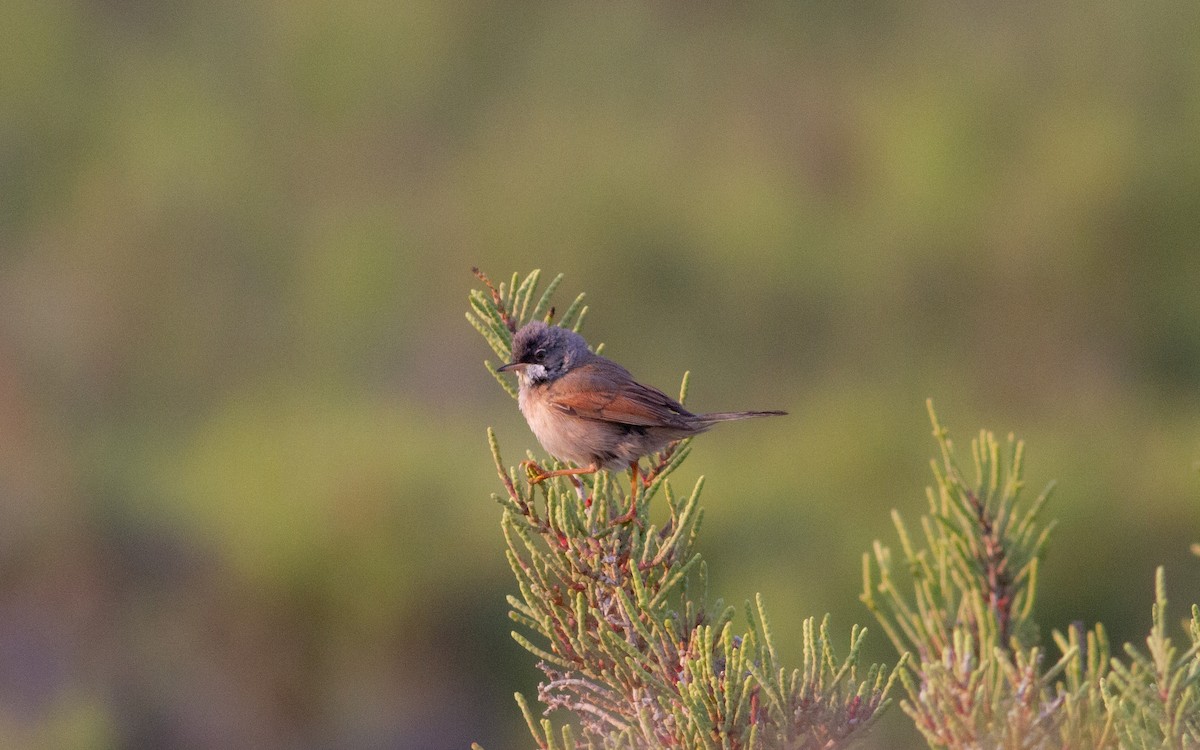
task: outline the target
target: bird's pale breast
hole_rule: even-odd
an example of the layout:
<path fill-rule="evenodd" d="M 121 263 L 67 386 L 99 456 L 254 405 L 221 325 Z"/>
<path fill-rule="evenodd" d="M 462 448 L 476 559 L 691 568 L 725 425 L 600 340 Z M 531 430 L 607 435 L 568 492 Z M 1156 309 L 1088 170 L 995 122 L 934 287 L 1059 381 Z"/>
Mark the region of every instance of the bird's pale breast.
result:
<path fill-rule="evenodd" d="M 585 466 L 598 459 L 593 449 L 598 441 L 603 443 L 603 437 L 596 434 L 602 426 L 566 413 L 534 394 L 534 387 L 521 389 L 518 401 L 520 409 L 535 436 L 546 451 L 558 459 Z"/>

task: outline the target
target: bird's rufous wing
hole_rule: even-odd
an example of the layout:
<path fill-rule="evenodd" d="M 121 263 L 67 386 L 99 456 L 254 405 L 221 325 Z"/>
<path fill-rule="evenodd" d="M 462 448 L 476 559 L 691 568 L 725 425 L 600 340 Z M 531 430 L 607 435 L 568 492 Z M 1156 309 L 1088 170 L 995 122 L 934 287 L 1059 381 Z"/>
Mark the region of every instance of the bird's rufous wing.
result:
<path fill-rule="evenodd" d="M 547 395 L 550 403 L 560 410 L 584 418 L 641 426 L 660 426 L 683 427 L 692 415 L 676 401 L 657 389 L 637 383 L 622 367 L 608 360 L 599 359 L 577 367 L 549 385 Z"/>

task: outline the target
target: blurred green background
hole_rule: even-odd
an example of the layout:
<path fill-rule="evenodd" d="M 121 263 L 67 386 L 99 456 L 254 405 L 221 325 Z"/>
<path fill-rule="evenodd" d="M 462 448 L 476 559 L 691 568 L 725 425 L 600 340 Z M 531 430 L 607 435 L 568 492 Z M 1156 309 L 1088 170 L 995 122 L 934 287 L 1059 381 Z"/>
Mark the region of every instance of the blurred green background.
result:
<path fill-rule="evenodd" d="M 720 4 L 65 0 L 5 0 L 0 10 L 0 494 L 0 745 L 35 748 L 463 748 L 474 739 L 495 750 L 530 744 L 510 694 L 537 685 L 533 660 L 509 639 L 504 595 L 514 590 L 503 554 L 484 428 L 494 426 L 511 463 L 536 444 L 513 404 L 480 365 L 489 350 L 462 318 L 474 263 L 499 279 L 537 267 L 566 274 L 561 300 L 586 290 L 592 307 L 584 332 L 641 378 L 671 391 L 688 369 L 696 409 L 787 408 L 790 418 L 731 426 L 700 438 L 679 480 L 708 476 L 703 542 L 718 594 L 734 604 L 763 591 L 784 656 L 798 664 L 800 619 L 831 610 L 836 633 L 869 619 L 858 601 L 861 553 L 878 537 L 892 540 L 888 509 L 920 514 L 933 446 L 922 402 L 930 396 L 962 447 L 979 426 L 1027 438 L 1029 491 L 1060 480 L 1047 516 L 1061 519 L 1046 562 L 1038 618 L 1045 630 L 1103 620 L 1117 643 L 1148 631 L 1154 565 L 1165 564 L 1176 614 L 1200 597 L 1197 518 L 1200 398 L 1200 5 L 1184 0 L 1135 3 L 772 3 L 731 9 Z M 915 735 L 893 710 L 872 746 L 911 747 Z M 895 661 L 876 627 L 869 658 Z"/>

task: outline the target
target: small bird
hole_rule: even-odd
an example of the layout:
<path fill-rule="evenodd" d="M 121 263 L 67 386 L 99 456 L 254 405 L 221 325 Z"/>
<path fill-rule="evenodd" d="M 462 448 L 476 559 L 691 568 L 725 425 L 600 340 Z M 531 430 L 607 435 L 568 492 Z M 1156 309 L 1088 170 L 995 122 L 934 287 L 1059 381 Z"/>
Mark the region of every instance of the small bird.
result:
<path fill-rule="evenodd" d="M 568 329 L 533 320 L 515 333 L 512 345 L 512 361 L 496 369 L 501 372 L 516 372 L 519 382 L 518 406 L 542 447 L 555 458 L 574 463 L 577 467 L 541 473 L 529 481 L 535 484 L 551 477 L 591 474 L 603 469 L 631 468 L 636 487 L 639 458 L 663 449 L 674 441 L 701 433 L 720 422 L 787 414 L 782 411 L 750 411 L 695 414 L 658 389 L 637 382 L 624 367 L 591 351 L 583 337 Z M 637 515 L 632 493 L 630 511 L 618 521 L 629 521 Z"/>

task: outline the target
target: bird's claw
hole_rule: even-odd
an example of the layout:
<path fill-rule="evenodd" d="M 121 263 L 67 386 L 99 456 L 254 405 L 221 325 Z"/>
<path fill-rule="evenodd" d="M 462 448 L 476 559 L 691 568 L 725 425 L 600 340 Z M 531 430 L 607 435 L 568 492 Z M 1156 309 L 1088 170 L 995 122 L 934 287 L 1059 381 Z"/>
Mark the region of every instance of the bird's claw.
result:
<path fill-rule="evenodd" d="M 640 529 L 645 529 L 644 524 L 638 511 L 638 507 L 636 503 L 631 501 L 630 509 L 624 514 L 612 520 L 612 525 L 627 524 L 631 522 L 635 523 Z"/>
<path fill-rule="evenodd" d="M 547 473 L 536 461 L 530 460 L 525 460 L 518 465 L 525 471 L 529 485 L 536 485 L 543 481 L 547 478 Z"/>

